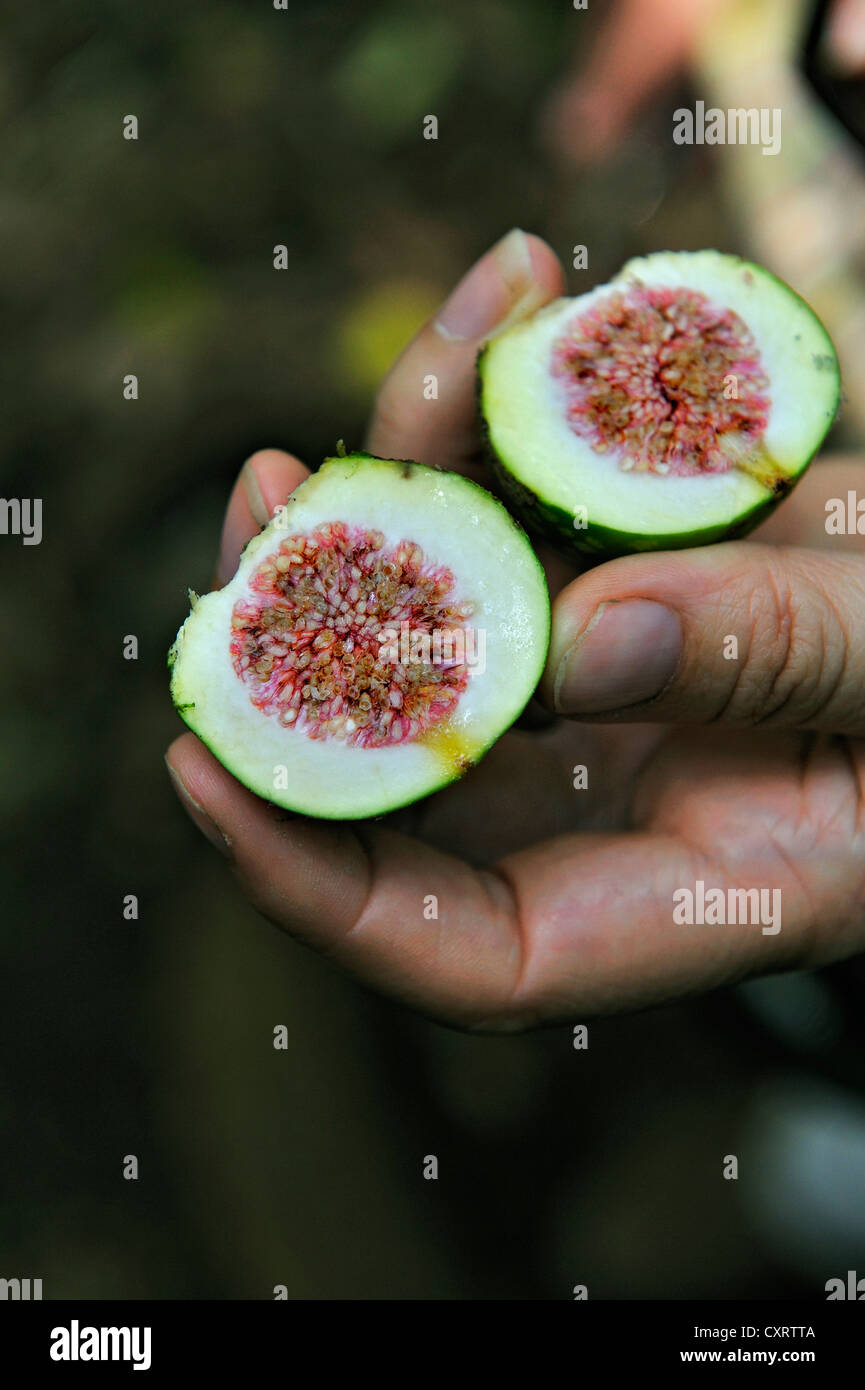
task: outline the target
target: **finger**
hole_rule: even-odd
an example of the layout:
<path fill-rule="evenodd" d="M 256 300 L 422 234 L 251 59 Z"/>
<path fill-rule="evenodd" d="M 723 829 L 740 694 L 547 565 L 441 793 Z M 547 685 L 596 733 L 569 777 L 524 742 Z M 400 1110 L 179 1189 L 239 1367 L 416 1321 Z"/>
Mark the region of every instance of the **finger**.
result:
<path fill-rule="evenodd" d="M 235 780 L 191 733 L 177 739 L 167 754 L 168 769 L 185 808 L 201 831 L 228 857 L 243 888 L 259 910 L 304 943 L 320 951 L 377 988 L 442 1017 L 467 1023 L 475 1009 L 493 1015 L 507 998 L 518 968 L 519 944 L 509 891 L 494 875 L 478 875 L 460 860 L 371 822 L 357 829 L 290 816 L 256 797 Z"/>
<path fill-rule="evenodd" d="M 227 853 L 241 885 L 263 914 L 371 985 L 453 1025 L 502 1031 L 639 1006 L 767 970 L 816 966 L 850 952 L 856 945 L 855 924 L 838 918 L 838 905 L 861 900 L 862 884 L 855 885 L 853 855 L 813 848 L 814 867 L 781 852 L 739 854 L 733 867 L 719 862 L 712 846 L 711 816 L 702 826 L 696 817 L 687 841 L 672 818 L 661 834 L 565 836 L 506 858 L 495 872 L 473 870 L 463 862 L 372 822 L 354 830 L 286 816 L 241 788 L 192 735 L 186 734 L 168 750 L 169 768 L 190 815 Z M 707 930 L 675 921 L 676 893 L 697 883 L 771 892 L 764 918 L 747 927 Z M 753 797 L 745 800 L 745 814 L 778 817 L 775 805 L 759 806 Z M 743 843 L 766 847 L 756 824 Z"/>
<path fill-rule="evenodd" d="M 366 447 L 373 453 L 385 458 L 407 458 L 449 469 L 466 470 L 478 448 L 475 391 L 475 366 L 478 350 L 488 337 L 526 316 L 564 292 L 564 273 L 554 253 L 541 239 L 515 228 L 489 251 L 465 275 L 435 317 L 422 328 L 392 368 L 380 390 L 369 427 Z M 431 395 L 431 378 L 435 378 L 435 397 Z"/>
<path fill-rule="evenodd" d="M 294 456 L 277 449 L 263 449 L 252 455 L 241 468 L 230 497 L 224 521 L 214 587 L 222 587 L 234 575 L 242 548 L 272 517 L 277 506 L 284 503 L 293 490 L 309 476 L 309 470 Z"/>
<path fill-rule="evenodd" d="M 826 33 L 826 41 L 829 57 L 837 74 L 849 77 L 861 75 L 865 70 L 865 0 L 835 0 Z"/>
<path fill-rule="evenodd" d="M 608 8 L 588 65 L 581 61 L 581 72 L 557 91 L 541 115 L 541 132 L 553 150 L 579 165 L 594 163 L 610 157 L 647 102 L 684 66 L 702 29 L 724 0 L 641 0 L 628 0 Z"/>
<path fill-rule="evenodd" d="M 629 556 L 599 567 L 577 579 L 555 600 L 551 651 L 541 690 L 557 712 L 579 717 L 601 716 L 648 721 L 695 723 L 718 721 L 740 726 L 763 724 L 848 734 L 865 734 L 865 566 L 859 557 L 741 542 L 688 551 Z"/>

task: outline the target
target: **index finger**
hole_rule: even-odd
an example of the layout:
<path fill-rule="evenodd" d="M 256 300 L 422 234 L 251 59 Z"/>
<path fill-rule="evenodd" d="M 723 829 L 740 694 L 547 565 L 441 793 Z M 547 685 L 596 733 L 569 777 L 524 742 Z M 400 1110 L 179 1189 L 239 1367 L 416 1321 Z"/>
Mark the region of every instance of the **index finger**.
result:
<path fill-rule="evenodd" d="M 197 739 L 187 732 L 170 747 L 167 762 L 185 808 L 202 831 L 228 855 L 236 876 L 257 909 L 295 937 L 379 990 L 454 1026 L 501 1032 L 640 1007 L 770 970 L 814 968 L 862 948 L 861 919 L 849 906 L 862 899 L 862 869 L 855 849 L 848 849 L 843 821 L 828 842 L 818 836 L 795 862 L 775 839 L 778 778 L 784 776 L 786 749 L 776 750 L 763 793 L 754 790 L 752 747 L 721 765 L 721 777 L 729 789 L 732 769 L 739 844 L 725 854 L 718 848 L 716 804 L 702 801 L 703 783 L 693 793 L 690 763 L 664 806 L 660 790 L 650 790 L 634 832 L 563 835 L 512 854 L 488 868 L 478 868 L 376 821 L 341 826 L 293 816 L 265 803 L 236 782 Z M 771 930 L 702 932 L 677 921 L 673 908 L 683 884 L 723 884 L 725 891 L 748 891 L 768 880 L 784 905 Z M 831 746 L 821 753 L 812 774 L 834 778 L 845 757 Z M 714 775 L 708 758 L 704 777 Z"/>
<path fill-rule="evenodd" d="M 385 458 L 405 458 L 469 474 L 478 448 L 475 397 L 475 364 L 478 351 L 487 339 L 563 293 L 566 281 L 560 262 L 551 248 L 538 237 L 514 228 L 468 271 L 434 317 L 416 335 L 390 371 L 380 389 L 369 426 L 366 447 L 372 453 Z"/>

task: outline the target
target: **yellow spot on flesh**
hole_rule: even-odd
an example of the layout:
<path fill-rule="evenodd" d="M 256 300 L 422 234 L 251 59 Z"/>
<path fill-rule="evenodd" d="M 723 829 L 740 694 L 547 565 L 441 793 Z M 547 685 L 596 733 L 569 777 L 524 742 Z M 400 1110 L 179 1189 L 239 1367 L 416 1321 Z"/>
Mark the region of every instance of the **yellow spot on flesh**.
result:
<path fill-rule="evenodd" d="M 475 763 L 474 751 L 464 733 L 456 731 L 452 725 L 446 723 L 429 730 L 417 739 L 418 743 L 430 749 L 449 776 L 462 775 Z"/>
<path fill-rule="evenodd" d="M 749 476 L 769 493 L 776 496 L 787 492 L 792 484 L 793 479 L 770 453 L 762 442 L 743 448 L 737 448 L 732 440 L 727 440 L 720 446 L 731 460 L 733 467 Z"/>
<path fill-rule="evenodd" d="M 773 495 L 782 494 L 789 490 L 792 480 L 779 464 L 761 444 L 748 460 L 739 463 L 737 467 Z"/>

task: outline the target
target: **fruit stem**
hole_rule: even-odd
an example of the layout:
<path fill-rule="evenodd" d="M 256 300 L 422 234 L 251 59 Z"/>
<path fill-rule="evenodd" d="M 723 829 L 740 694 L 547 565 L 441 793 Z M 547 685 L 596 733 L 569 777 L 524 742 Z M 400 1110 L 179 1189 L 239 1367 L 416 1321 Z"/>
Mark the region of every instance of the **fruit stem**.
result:
<path fill-rule="evenodd" d="M 787 493 L 792 485 L 791 480 L 761 445 L 758 452 L 745 459 L 739 458 L 734 461 L 734 467 L 743 472 L 774 496 L 781 496 Z"/>

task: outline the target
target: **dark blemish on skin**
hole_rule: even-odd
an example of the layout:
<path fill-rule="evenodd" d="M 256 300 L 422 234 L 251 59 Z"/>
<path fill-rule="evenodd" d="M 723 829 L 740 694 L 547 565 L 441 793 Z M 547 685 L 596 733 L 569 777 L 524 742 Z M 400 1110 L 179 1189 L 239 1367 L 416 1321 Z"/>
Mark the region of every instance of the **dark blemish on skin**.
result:
<path fill-rule="evenodd" d="M 829 354 L 812 354 L 812 361 L 814 366 L 819 370 L 824 370 L 834 367 L 834 358 Z"/>
<path fill-rule="evenodd" d="M 773 496 L 781 498 L 786 495 L 791 489 L 792 485 L 789 479 L 783 478 L 778 478 L 773 483 L 771 489 Z"/>

